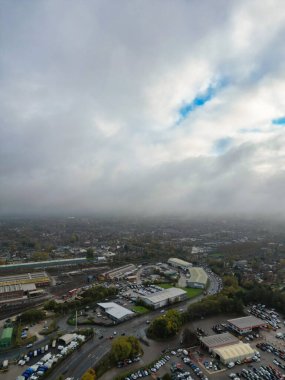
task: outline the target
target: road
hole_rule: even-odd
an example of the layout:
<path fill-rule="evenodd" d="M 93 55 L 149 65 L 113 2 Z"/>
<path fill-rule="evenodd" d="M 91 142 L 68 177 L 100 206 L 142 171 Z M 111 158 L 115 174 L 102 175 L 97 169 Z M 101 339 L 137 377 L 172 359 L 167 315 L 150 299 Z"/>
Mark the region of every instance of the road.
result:
<path fill-rule="evenodd" d="M 104 339 L 100 340 L 96 337 L 92 340 L 86 343 L 80 350 L 73 353 L 72 356 L 55 368 L 51 375 L 46 378 L 49 380 L 56 380 L 63 372 L 65 377 L 74 377 L 75 380 L 80 379 L 84 372 L 89 368 L 95 366 L 98 361 L 110 350 L 111 344 L 109 337 L 116 331 L 118 336 L 125 332 L 127 335 L 144 336 L 146 327 L 146 321 L 152 319 L 161 314 L 160 309 L 147 314 L 133 319 L 113 327 L 100 327 L 100 332 L 104 337 Z M 186 309 L 189 305 L 202 299 L 205 295 L 201 295 L 193 299 L 180 303 L 175 307 L 178 309 Z M 210 289 L 214 290 L 218 289 L 218 281 L 215 275 L 210 277 Z M 174 308 L 173 305 L 168 308 Z"/>

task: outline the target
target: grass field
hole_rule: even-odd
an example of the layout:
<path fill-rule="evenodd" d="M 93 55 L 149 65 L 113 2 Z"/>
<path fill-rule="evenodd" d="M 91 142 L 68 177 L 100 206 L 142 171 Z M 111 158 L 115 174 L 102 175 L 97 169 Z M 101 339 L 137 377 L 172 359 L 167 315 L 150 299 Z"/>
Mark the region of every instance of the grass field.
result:
<path fill-rule="evenodd" d="M 203 293 L 203 289 L 187 288 L 180 288 L 187 292 L 188 298 L 193 298 Z M 174 286 L 168 283 L 161 283 L 157 285 L 161 287 L 162 288 L 167 289 L 172 287 Z"/>
<path fill-rule="evenodd" d="M 141 306 L 134 306 L 133 305 L 132 310 L 137 313 L 142 314 L 149 312 L 149 309 L 145 308 L 147 307 Z"/>
<path fill-rule="evenodd" d="M 164 289 L 167 289 L 173 287 L 173 285 L 169 283 L 160 283 L 157 285 Z"/>

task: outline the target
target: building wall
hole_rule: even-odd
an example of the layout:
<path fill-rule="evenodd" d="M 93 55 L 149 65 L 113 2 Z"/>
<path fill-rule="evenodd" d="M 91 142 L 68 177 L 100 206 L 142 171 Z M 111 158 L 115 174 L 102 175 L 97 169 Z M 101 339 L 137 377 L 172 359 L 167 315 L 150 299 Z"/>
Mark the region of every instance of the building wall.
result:
<path fill-rule="evenodd" d="M 14 290 L 16 291 L 12 291 L 1 293 L 0 294 L 0 300 L 7 300 L 15 298 L 19 298 L 23 297 L 24 293 L 24 291 L 22 290 Z"/>
<path fill-rule="evenodd" d="M 187 287 L 196 288 L 204 289 L 205 287 L 205 285 L 201 283 L 195 282 L 187 281 Z"/>
<path fill-rule="evenodd" d="M 154 303 L 150 300 L 146 298 L 143 298 L 143 301 L 148 305 L 149 305 L 155 309 L 157 309 L 166 306 L 171 305 L 169 304 L 177 302 L 187 299 L 187 294 L 178 296 L 175 297 L 169 298 L 162 300 L 159 302 Z"/>

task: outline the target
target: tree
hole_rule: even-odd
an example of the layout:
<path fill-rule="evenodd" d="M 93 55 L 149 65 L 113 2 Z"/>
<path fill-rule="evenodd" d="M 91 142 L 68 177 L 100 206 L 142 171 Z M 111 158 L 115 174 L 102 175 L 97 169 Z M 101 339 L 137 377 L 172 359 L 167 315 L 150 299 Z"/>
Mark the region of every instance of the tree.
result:
<path fill-rule="evenodd" d="M 35 309 L 31 309 L 31 310 L 26 311 L 17 317 L 17 320 L 21 322 L 22 323 L 36 323 L 44 319 L 46 314 L 45 313 L 44 311 Z"/>
<path fill-rule="evenodd" d="M 182 344 L 185 345 L 190 346 L 194 346 L 199 344 L 199 338 L 198 340 L 196 333 L 189 329 L 190 328 L 186 328 L 183 330 L 182 337 Z"/>
<path fill-rule="evenodd" d="M 36 252 L 31 255 L 31 260 L 34 261 L 44 261 L 49 259 L 49 253 L 47 252 Z"/>
<path fill-rule="evenodd" d="M 154 319 L 148 329 L 148 335 L 153 338 L 163 339 L 171 337 L 177 334 L 182 325 L 182 321 L 181 314 L 176 310 L 169 310 L 164 316 L 160 316 Z"/>
<path fill-rule="evenodd" d="M 89 368 L 83 375 L 81 378 L 81 380 L 96 380 L 96 374 L 94 369 L 93 368 Z"/>
<path fill-rule="evenodd" d="M 122 361 L 129 358 L 134 357 L 143 352 L 140 344 L 137 338 L 133 336 L 122 336 L 114 339 L 112 343 L 111 355 L 112 355 L 115 361 Z"/>
<path fill-rule="evenodd" d="M 122 337 L 117 337 L 112 343 L 112 348 L 111 353 L 113 357 L 116 361 L 119 361 L 124 360 L 130 357 L 132 350 L 132 346 L 130 342 Z"/>
<path fill-rule="evenodd" d="M 93 259 L 94 257 L 94 252 L 93 247 L 92 249 L 91 247 L 87 249 L 86 254 L 86 258 L 89 259 Z"/>

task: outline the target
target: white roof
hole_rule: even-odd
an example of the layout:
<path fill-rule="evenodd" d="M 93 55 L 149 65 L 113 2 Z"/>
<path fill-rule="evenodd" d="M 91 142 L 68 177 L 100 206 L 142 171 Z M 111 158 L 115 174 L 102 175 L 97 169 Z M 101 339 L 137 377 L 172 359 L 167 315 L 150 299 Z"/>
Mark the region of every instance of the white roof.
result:
<path fill-rule="evenodd" d="M 104 309 L 106 313 L 112 316 L 117 319 L 120 319 L 128 315 L 130 315 L 134 314 L 133 312 L 113 302 L 109 302 L 107 303 L 98 303 L 98 305 Z"/>
<path fill-rule="evenodd" d="M 66 345 L 68 344 L 75 339 L 76 335 L 75 333 L 68 333 L 64 335 L 59 338 L 60 340 L 64 341 Z"/>
<path fill-rule="evenodd" d="M 141 298 L 150 300 L 153 304 L 158 303 L 167 299 L 171 299 L 186 294 L 186 291 L 183 290 L 179 288 L 176 288 L 172 287 L 174 288 L 169 288 L 162 291 L 157 292 L 150 295 L 141 297 Z"/>
<path fill-rule="evenodd" d="M 182 260 L 178 258 L 169 258 L 168 261 L 168 263 L 170 263 L 186 267 L 191 267 L 192 265 L 192 264 L 186 261 Z"/>
<path fill-rule="evenodd" d="M 208 276 L 204 269 L 199 267 L 193 267 L 188 269 L 190 276 L 189 281 L 192 282 L 200 283 L 206 285 L 208 278 Z"/>
<path fill-rule="evenodd" d="M 214 349 L 214 352 L 220 356 L 220 357 L 226 361 L 230 360 L 234 360 L 236 358 L 242 358 L 249 357 L 253 355 L 254 355 L 254 351 L 249 344 L 247 344 L 240 342 L 242 343 L 235 344 Z"/>

